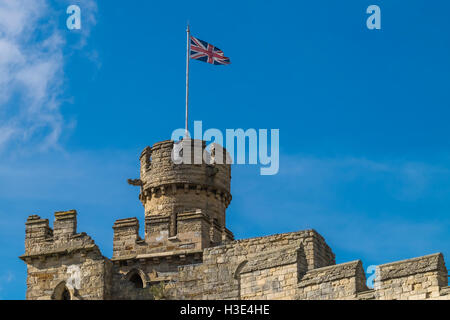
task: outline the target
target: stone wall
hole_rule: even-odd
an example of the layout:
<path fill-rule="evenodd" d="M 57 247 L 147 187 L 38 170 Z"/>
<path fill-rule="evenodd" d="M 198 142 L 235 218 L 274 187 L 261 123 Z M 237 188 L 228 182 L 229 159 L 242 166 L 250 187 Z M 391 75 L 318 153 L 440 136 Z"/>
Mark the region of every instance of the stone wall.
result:
<path fill-rule="evenodd" d="M 404 299 L 450 299 L 450 289 L 447 285 L 447 271 L 441 253 L 378 266 L 374 290 L 367 288 L 363 263 L 359 260 L 335 265 L 333 253 L 314 230 L 306 231 L 237 241 L 224 245 L 204 250 L 203 263 L 179 267 L 177 284 L 172 297 L 179 299 L 278 299 L 323 300 L 338 299 L 353 300 Z"/>
<path fill-rule="evenodd" d="M 294 296 L 299 276 L 315 266 L 325 266 L 334 264 L 334 255 L 321 236 L 313 230 L 307 230 L 298 232 L 234 241 L 228 244 L 206 249 L 203 252 L 203 264 L 180 267 L 179 272 L 176 297 L 180 299 L 251 299 L 255 298 L 262 299 L 290 299 Z"/>
<path fill-rule="evenodd" d="M 298 268 L 296 263 L 283 265 L 261 269 L 257 269 L 247 272 L 243 272 L 240 276 L 240 290 L 239 299 L 280 299 L 289 300 L 294 298 L 296 290 L 296 286 L 298 279 Z"/>
<path fill-rule="evenodd" d="M 442 254 L 438 253 L 417 258 L 400 261 L 381 265 L 377 267 L 374 287 L 376 291 L 375 296 L 376 299 L 419 299 L 421 300 L 431 298 L 435 298 L 441 296 L 441 289 L 448 285 L 448 275 Z"/>

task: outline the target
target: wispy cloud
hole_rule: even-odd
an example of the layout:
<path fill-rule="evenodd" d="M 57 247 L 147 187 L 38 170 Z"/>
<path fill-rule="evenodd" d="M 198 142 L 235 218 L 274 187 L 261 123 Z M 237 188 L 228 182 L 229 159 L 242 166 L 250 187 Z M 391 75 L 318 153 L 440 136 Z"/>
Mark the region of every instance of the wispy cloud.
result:
<path fill-rule="evenodd" d="M 83 25 L 80 31 L 82 36 L 79 40 L 75 45 L 76 47 L 80 49 L 86 46 L 88 38 L 91 34 L 93 27 L 97 24 L 97 20 L 96 16 L 97 14 L 98 8 L 97 4 L 95 0 L 63 0 L 68 5 L 76 4 L 80 7 L 82 11 Z M 89 52 L 88 55 L 96 58 L 96 52 Z"/>
<path fill-rule="evenodd" d="M 64 51 L 66 30 L 62 30 L 58 23 L 58 16 L 48 0 L 2 0 L 0 4 L 0 133 L 0 152 L 10 145 L 20 146 L 27 145 L 37 149 L 45 150 L 52 147 L 57 147 L 60 136 L 65 124 L 60 108 L 64 98 L 64 68 L 65 62 Z M 90 33 L 91 27 L 95 22 L 96 2 L 92 0 L 77 1 L 92 10 L 86 10 L 85 25 L 78 46 L 83 47 Z"/>

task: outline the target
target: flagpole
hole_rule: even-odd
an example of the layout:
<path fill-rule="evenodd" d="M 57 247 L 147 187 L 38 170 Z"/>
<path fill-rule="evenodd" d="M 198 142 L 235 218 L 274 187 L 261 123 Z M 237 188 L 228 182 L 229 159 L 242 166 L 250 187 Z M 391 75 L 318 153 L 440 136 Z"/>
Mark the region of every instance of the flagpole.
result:
<path fill-rule="evenodd" d="M 186 106 L 185 127 L 185 138 L 189 138 L 188 129 L 188 108 L 189 88 L 189 72 L 190 52 L 190 31 L 189 24 L 188 22 L 186 31 L 187 33 L 187 44 L 186 65 Z"/>

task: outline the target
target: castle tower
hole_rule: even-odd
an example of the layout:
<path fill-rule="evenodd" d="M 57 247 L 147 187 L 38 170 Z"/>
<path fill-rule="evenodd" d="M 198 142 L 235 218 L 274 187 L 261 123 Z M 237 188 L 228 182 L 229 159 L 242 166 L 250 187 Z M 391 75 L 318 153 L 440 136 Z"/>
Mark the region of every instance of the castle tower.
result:
<path fill-rule="evenodd" d="M 206 146 L 206 141 L 185 139 L 179 142 L 169 141 L 162 141 L 144 149 L 140 157 L 140 179 L 130 182 L 141 186 L 141 191 L 139 197 L 145 209 L 145 242 L 155 249 L 150 251 L 170 251 L 178 249 L 202 249 L 222 243 L 233 239 L 233 235 L 226 227 L 226 216 L 225 212 L 231 200 L 230 188 L 231 172 L 230 164 L 226 164 L 226 150 L 218 145 L 213 146 L 212 154 L 205 150 Z"/>

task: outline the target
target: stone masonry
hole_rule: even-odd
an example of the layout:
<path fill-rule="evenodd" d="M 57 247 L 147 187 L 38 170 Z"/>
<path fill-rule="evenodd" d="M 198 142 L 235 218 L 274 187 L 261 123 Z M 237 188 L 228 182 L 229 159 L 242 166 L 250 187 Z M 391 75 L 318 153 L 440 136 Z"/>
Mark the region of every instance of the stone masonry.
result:
<path fill-rule="evenodd" d="M 447 271 L 442 254 L 438 253 L 377 266 L 373 290 L 368 288 L 361 260 L 336 264 L 334 254 L 321 235 L 314 230 L 308 230 L 235 241 L 231 231 L 226 228 L 226 210 L 231 200 L 230 186 L 231 168 L 225 161 L 227 154 L 225 149 L 215 145 L 209 154 L 204 141 L 187 139 L 180 142 L 164 141 L 144 149 L 140 157 L 140 178 L 127 181 L 140 189 L 139 198 L 145 209 L 144 238 L 139 237 L 140 222 L 137 218 L 119 219 L 114 223 L 113 254 L 111 259 L 104 257 L 92 239 L 84 233 L 77 233 L 77 214 L 76 210 L 56 212 L 52 230 L 48 220 L 32 214 L 25 223 L 25 254 L 19 257 L 27 264 L 27 299 L 79 300 L 100 299 L 246 299 L 355 299 L 372 300 L 395 299 L 439 299 L 450 300 Z M 188 158 L 192 164 L 186 164 Z"/>

